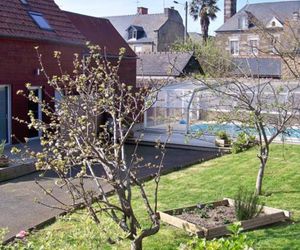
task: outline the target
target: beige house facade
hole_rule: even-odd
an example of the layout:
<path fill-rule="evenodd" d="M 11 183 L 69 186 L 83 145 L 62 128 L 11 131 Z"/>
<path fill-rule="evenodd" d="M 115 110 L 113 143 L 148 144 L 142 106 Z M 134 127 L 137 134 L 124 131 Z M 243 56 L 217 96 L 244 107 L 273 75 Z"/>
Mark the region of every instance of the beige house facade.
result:
<path fill-rule="evenodd" d="M 291 62 L 291 58 L 295 58 L 295 61 L 299 61 L 298 57 L 299 50 L 300 28 L 300 1 L 290 1 L 265 3 L 249 4 L 243 7 L 240 11 L 236 12 L 236 0 L 225 0 L 225 10 L 224 23 L 216 32 L 216 40 L 219 47 L 224 48 L 224 52 L 229 54 L 234 58 L 243 59 L 254 58 L 258 60 L 270 58 L 268 59 L 280 60 L 281 66 L 280 72 L 276 72 L 276 76 L 280 74 L 280 78 L 292 78 L 296 75 L 292 71 L 291 66 L 287 65 L 288 61 L 295 69 L 293 70 L 297 71 L 298 63 Z"/>

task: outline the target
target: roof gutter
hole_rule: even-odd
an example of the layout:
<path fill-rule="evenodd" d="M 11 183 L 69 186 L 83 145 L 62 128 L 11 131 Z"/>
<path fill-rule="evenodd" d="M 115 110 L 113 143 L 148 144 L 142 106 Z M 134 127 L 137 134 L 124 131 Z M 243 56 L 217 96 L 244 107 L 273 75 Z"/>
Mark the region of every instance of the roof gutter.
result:
<path fill-rule="evenodd" d="M 12 39 L 20 41 L 22 40 L 38 42 L 49 42 L 60 45 L 71 45 L 81 47 L 84 49 L 85 46 L 86 48 L 86 41 L 82 42 L 75 42 L 61 41 L 54 39 L 48 39 L 32 38 L 25 36 L 20 36 L 6 35 L 0 34 L 0 40 L 1 38 L 8 39 Z M 104 55 L 108 58 L 113 58 L 111 59 L 119 58 L 119 55 L 113 55 L 107 54 L 109 55 Z M 124 59 L 138 59 L 138 57 L 136 56 L 123 56 Z"/>
<path fill-rule="evenodd" d="M 24 39 L 28 41 L 37 41 L 50 42 L 60 44 L 74 45 L 79 46 L 85 45 L 85 42 L 82 41 L 81 43 L 80 41 L 74 42 L 65 40 L 51 39 L 45 39 L 36 37 L 20 36 L 10 35 L 6 35 L 0 34 L 0 38 L 8 38 L 18 40 L 22 40 Z"/>

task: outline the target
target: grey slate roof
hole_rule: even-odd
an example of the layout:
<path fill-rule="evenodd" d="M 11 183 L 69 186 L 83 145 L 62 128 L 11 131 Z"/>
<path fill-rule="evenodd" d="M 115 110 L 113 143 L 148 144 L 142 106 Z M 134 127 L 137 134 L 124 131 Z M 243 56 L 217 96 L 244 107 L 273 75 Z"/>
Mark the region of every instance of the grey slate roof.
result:
<path fill-rule="evenodd" d="M 137 76 L 170 76 L 177 77 L 181 75 L 192 58 L 194 54 L 191 52 L 153 52 L 149 53 L 138 53 L 137 68 Z"/>
<path fill-rule="evenodd" d="M 189 32 L 188 35 L 189 39 L 194 42 L 201 43 L 202 43 L 203 39 L 203 38 L 202 34 L 195 32 Z"/>
<path fill-rule="evenodd" d="M 117 30 L 126 41 L 128 40 L 128 34 L 126 30 L 131 26 L 138 26 L 143 27 L 148 39 L 152 41 L 154 41 L 155 33 L 156 30 L 159 30 L 162 25 L 168 20 L 168 16 L 167 16 L 164 13 L 160 14 L 135 15 L 117 16 L 105 17 L 110 20 L 110 21 Z"/>
<path fill-rule="evenodd" d="M 236 67 L 235 68 L 233 72 L 235 75 L 244 76 L 266 77 L 267 78 L 280 78 L 281 76 L 281 59 L 279 58 L 235 58 L 233 61 Z"/>
<path fill-rule="evenodd" d="M 254 17 L 264 24 L 266 24 L 275 16 L 282 24 L 288 18 L 292 18 L 293 13 L 299 11 L 300 7 L 300 1 L 283 1 L 281 2 L 276 2 L 262 3 L 250 4 L 246 5 L 225 23 L 218 29 L 217 28 L 216 32 L 229 31 L 239 30 L 238 25 L 238 19 L 241 15 L 245 15 L 247 11 L 254 15 Z"/>

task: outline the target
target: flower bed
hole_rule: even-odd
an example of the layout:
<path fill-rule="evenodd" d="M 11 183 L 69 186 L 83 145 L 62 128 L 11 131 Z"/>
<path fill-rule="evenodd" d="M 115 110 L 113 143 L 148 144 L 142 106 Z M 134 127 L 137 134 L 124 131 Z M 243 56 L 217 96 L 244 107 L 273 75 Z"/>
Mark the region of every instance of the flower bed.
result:
<path fill-rule="evenodd" d="M 186 231 L 208 239 L 224 236 L 228 234 L 227 226 L 237 221 L 235 217 L 234 200 L 226 198 L 224 200 L 205 204 L 198 205 L 161 212 L 159 212 L 161 221 L 165 222 L 176 227 L 184 229 Z M 264 206 L 259 216 L 248 220 L 242 221 L 241 222 L 243 230 L 249 230 L 279 222 L 289 219 L 291 216 L 290 212 L 274 208 Z"/>

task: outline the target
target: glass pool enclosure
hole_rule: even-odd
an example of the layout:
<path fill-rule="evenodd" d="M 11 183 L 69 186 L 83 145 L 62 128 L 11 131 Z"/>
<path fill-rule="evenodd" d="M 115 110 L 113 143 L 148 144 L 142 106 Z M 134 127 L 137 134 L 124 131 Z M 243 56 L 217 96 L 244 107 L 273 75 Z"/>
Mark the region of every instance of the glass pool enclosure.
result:
<path fill-rule="evenodd" d="M 218 96 L 201 83 L 188 80 L 183 82 L 166 86 L 159 92 L 156 103 L 145 113 L 144 122 L 145 129 L 156 131 L 164 131 L 170 126 L 175 132 L 186 133 L 193 133 L 199 131 L 207 135 L 214 135 L 219 131 L 225 131 L 232 137 L 236 137 L 242 130 L 237 124 L 217 124 L 217 115 L 220 111 L 225 113 L 231 110 L 227 107 L 234 105 L 233 101 L 223 99 L 222 96 Z M 280 136 L 279 140 L 291 140 L 296 142 L 300 142 L 300 126 L 296 125 L 286 130 L 285 134 Z M 267 130 L 270 136 L 274 131 L 271 125 Z M 243 129 L 253 134 L 253 129 L 247 128 Z M 286 98 L 284 93 L 280 98 Z M 299 103 L 300 101 L 300 91 L 299 93 Z"/>

